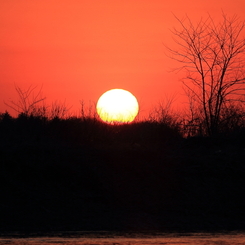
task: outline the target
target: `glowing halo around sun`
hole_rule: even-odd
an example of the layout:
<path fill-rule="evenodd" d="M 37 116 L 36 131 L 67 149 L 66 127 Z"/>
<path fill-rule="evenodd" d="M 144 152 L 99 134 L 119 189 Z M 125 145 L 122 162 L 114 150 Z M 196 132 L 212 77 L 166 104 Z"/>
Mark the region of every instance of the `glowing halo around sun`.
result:
<path fill-rule="evenodd" d="M 98 114 L 102 121 L 112 124 L 123 123 L 128 123 L 133 121 L 137 115 L 139 110 L 139 106 L 136 97 L 128 91 L 127 90 L 119 89 L 112 89 L 102 94 L 97 103 L 96 108 Z"/>

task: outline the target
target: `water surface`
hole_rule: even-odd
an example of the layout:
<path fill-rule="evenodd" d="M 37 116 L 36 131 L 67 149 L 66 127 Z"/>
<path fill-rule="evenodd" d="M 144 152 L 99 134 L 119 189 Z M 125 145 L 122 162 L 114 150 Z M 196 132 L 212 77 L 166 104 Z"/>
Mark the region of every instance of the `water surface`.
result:
<path fill-rule="evenodd" d="M 216 234 L 204 233 L 196 233 L 194 234 L 166 234 L 154 235 L 154 236 L 138 234 L 130 235 L 111 235 L 105 234 L 101 235 L 95 234 L 75 235 L 67 236 L 57 235 L 59 236 L 25 237 L 19 237 L 15 235 L 6 237 L 0 237 L 0 244 L 17 245 L 49 245 L 53 244 L 57 245 L 61 244 L 74 245 L 164 245 L 162 244 L 169 245 L 211 245 L 238 245 L 245 244 L 245 233 Z"/>

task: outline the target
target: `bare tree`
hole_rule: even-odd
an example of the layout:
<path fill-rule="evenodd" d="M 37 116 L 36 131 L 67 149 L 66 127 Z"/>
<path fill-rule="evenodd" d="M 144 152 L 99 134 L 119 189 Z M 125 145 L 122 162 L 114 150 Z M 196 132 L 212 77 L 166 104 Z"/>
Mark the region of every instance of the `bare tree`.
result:
<path fill-rule="evenodd" d="M 13 101 L 13 100 L 8 103 L 5 102 L 6 105 L 11 108 L 16 112 L 18 113 L 22 113 L 29 116 L 35 112 L 37 108 L 37 104 L 38 104 L 46 99 L 45 97 L 42 97 L 42 88 L 40 88 L 35 94 L 35 89 L 36 91 L 37 87 L 29 86 L 28 89 L 24 90 L 17 86 L 15 86 L 15 89 L 17 93 L 18 99 L 17 101 Z"/>
<path fill-rule="evenodd" d="M 237 100 L 241 101 L 244 95 L 245 86 L 245 38 L 241 36 L 244 30 L 245 22 L 239 20 L 238 16 L 228 17 L 223 13 L 221 21 L 217 22 L 209 15 L 206 19 L 201 19 L 198 23 L 194 24 L 188 17 L 182 20 L 176 17 L 181 27 L 180 30 L 175 28 L 172 31 L 174 39 L 179 48 L 174 49 L 168 48 L 170 57 L 178 61 L 182 64 L 179 69 L 184 69 L 186 72 L 186 76 L 183 80 L 185 91 L 191 101 L 191 109 L 195 108 L 199 108 L 203 117 L 204 126 L 207 135 L 213 135 L 218 133 L 222 110 L 227 107 L 227 104 L 233 100 Z"/>
<path fill-rule="evenodd" d="M 59 103 L 56 101 L 54 102 L 50 105 L 45 104 L 46 97 L 42 97 L 42 86 L 39 90 L 37 86 L 34 86 L 30 85 L 26 90 L 24 90 L 17 86 L 15 86 L 15 89 L 17 93 L 17 100 L 13 101 L 13 100 L 8 103 L 5 102 L 5 104 L 19 114 L 23 114 L 27 116 L 45 117 L 50 119 L 59 118 L 64 118 L 68 115 L 67 114 L 71 107 L 68 108 L 65 101 L 63 103 Z"/>

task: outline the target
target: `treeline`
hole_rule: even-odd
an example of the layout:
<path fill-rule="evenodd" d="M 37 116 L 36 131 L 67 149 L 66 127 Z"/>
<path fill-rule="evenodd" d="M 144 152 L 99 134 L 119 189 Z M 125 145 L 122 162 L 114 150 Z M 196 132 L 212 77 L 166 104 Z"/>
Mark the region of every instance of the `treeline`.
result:
<path fill-rule="evenodd" d="M 245 187 L 244 150 L 245 144 L 243 132 L 244 128 L 240 127 L 229 135 L 214 138 L 210 137 L 184 137 L 181 124 L 176 118 L 165 117 L 165 121 L 152 116 L 150 120 L 120 125 L 108 125 L 93 117 L 83 117 L 49 118 L 41 116 L 20 114 L 15 118 L 11 117 L 7 112 L 0 115 L 0 193 L 1 197 L 0 210 L 0 231 L 4 233 L 12 230 L 26 232 L 65 230 L 69 231 L 82 230 L 124 230 L 200 231 L 206 230 L 213 231 L 241 229 L 245 228 L 244 195 Z"/>
<path fill-rule="evenodd" d="M 133 143 L 151 143 L 163 140 L 169 140 L 180 139 L 182 136 L 181 129 L 177 122 L 159 122 L 155 120 L 149 120 L 127 124 L 121 124 L 113 125 L 107 124 L 95 117 L 89 117 L 85 116 L 77 117 L 72 117 L 74 116 L 64 118 L 58 117 L 49 118 L 44 116 L 20 113 L 17 117 L 13 117 L 7 112 L 0 114 L 0 124 L 1 140 L 8 142 L 19 139 L 23 140 L 41 141 L 50 140 L 62 142 L 67 142 L 77 144 L 111 143 L 118 141 Z"/>
<path fill-rule="evenodd" d="M 164 108 L 159 107 L 152 112 L 149 117 L 141 121 L 137 120 L 133 123 L 112 125 L 104 123 L 94 114 L 87 115 L 83 112 L 80 116 L 64 116 L 65 114 L 58 113 L 48 116 L 42 111 L 28 113 L 20 112 L 17 117 L 12 117 L 8 112 L 0 113 L 0 125 L 1 141 L 9 142 L 16 139 L 25 139 L 38 141 L 43 140 L 55 140 L 73 143 L 85 144 L 94 143 L 111 143 L 115 141 L 122 141 L 132 143 L 155 143 L 183 138 L 198 137 L 205 137 L 209 136 L 206 127 L 205 122 L 200 113 L 199 117 L 193 118 L 186 114 L 177 114 L 169 111 Z M 220 116 L 219 130 L 210 138 L 232 138 L 237 140 L 245 138 L 245 110 L 241 104 L 229 106 Z"/>

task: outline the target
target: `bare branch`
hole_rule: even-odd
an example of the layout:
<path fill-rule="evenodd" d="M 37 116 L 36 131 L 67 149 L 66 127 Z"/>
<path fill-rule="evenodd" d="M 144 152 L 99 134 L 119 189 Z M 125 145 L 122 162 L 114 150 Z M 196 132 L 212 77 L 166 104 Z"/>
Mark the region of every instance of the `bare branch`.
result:
<path fill-rule="evenodd" d="M 18 96 L 18 100 L 17 101 L 13 101 L 13 100 L 8 103 L 4 102 L 5 104 L 16 112 L 19 113 L 23 113 L 27 115 L 31 115 L 37 104 L 45 100 L 46 98 L 41 96 L 42 87 L 39 89 L 37 93 L 35 93 L 35 91 L 37 88 L 37 86 L 33 87 L 32 85 L 27 88 L 27 90 L 23 90 L 19 87 L 16 84 L 15 89 L 16 91 Z"/>
<path fill-rule="evenodd" d="M 169 55 L 167 55 L 181 64 L 178 70 L 186 69 L 187 75 L 183 82 L 186 89 L 187 96 L 191 96 L 191 100 L 201 106 L 204 114 L 206 129 L 209 135 L 216 133 L 220 122 L 220 116 L 228 101 L 244 94 L 245 86 L 245 58 L 245 38 L 240 36 L 244 33 L 245 21 L 240 21 L 237 16 L 229 17 L 222 12 L 222 20 L 216 23 L 210 15 L 205 19 L 201 18 L 195 25 L 187 16 L 183 19 L 174 16 L 180 25 L 180 29 L 174 28 L 172 31 L 174 41 L 178 45 L 178 49 L 167 48 Z"/>

